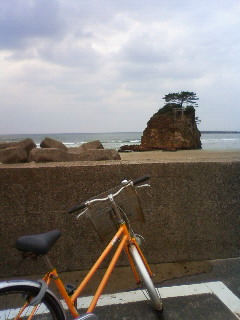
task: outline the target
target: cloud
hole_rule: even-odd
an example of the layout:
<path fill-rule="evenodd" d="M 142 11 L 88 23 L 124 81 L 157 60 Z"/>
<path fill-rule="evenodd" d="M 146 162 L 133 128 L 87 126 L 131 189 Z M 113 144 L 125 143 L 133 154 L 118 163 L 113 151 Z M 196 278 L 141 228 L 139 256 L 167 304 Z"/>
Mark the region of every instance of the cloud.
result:
<path fill-rule="evenodd" d="M 30 45 L 32 39 L 41 38 L 46 38 L 59 36 L 63 28 L 63 19 L 60 18 L 59 13 L 59 6 L 57 0 L 40 0 L 42 1 L 34 0 L 29 1 L 21 0 L 10 0 L 12 1 L 2 0 L 1 3 L 0 30 L 1 30 L 0 37 L 0 48 L 5 49 L 13 49 L 22 48 Z"/>
<path fill-rule="evenodd" d="M 169 92 L 187 90 L 196 92 L 200 99 L 198 113 L 202 119 L 201 128 L 212 129 L 218 111 L 223 119 L 228 109 L 228 123 L 217 119 L 215 127 L 227 127 L 231 130 L 240 130 L 235 118 L 238 114 L 239 56 L 240 44 L 239 40 L 240 4 L 235 0 L 211 2 L 204 0 L 200 2 L 187 0 L 183 2 L 176 1 L 132 0 L 126 1 L 98 0 L 50 0 L 1 0 L 0 25 L 0 68 L 5 71 L 0 74 L 0 89 L 1 99 L 0 114 L 2 119 L 6 119 L 6 126 L 11 124 L 11 130 L 19 131 L 19 121 L 23 124 L 23 128 L 30 125 L 35 114 L 38 119 L 30 130 L 45 131 L 78 131 L 80 127 L 87 131 L 121 131 L 142 130 L 153 113 L 164 104 L 162 97 Z"/>

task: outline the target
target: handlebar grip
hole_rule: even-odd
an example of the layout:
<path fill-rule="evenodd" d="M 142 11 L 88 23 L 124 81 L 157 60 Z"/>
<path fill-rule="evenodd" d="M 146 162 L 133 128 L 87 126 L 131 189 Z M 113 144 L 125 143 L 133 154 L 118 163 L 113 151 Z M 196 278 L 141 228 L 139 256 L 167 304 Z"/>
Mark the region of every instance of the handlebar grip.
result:
<path fill-rule="evenodd" d="M 83 203 L 79 205 L 77 205 L 73 207 L 68 210 L 68 213 L 71 214 L 79 210 L 81 210 L 85 208 L 87 206 L 85 205 L 87 204 Z"/>
<path fill-rule="evenodd" d="M 150 176 L 149 175 L 145 175 L 145 176 L 138 178 L 132 181 L 133 183 L 133 185 L 137 185 L 138 184 L 146 181 L 150 179 Z"/>

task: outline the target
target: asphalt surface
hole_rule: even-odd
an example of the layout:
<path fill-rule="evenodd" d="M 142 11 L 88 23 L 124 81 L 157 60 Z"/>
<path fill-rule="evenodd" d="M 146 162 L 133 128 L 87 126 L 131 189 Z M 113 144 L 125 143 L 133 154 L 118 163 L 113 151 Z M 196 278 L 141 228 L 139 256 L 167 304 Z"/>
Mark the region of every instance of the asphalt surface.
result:
<path fill-rule="evenodd" d="M 157 286 L 163 298 L 163 303 L 164 307 L 163 312 L 155 312 L 143 295 L 142 301 L 134 301 L 134 293 L 121 293 L 118 298 L 121 303 L 116 303 L 108 300 L 116 297 L 113 294 L 106 298 L 105 305 L 97 307 L 95 311 L 100 320 L 118 319 L 119 320 L 154 320 L 158 319 L 167 320 L 233 320 L 240 319 L 240 258 L 234 258 L 234 259 L 211 261 L 212 268 L 209 272 L 187 277 L 180 278 L 162 283 Z M 129 295 L 132 296 L 132 301 L 122 303 L 125 297 Z"/>

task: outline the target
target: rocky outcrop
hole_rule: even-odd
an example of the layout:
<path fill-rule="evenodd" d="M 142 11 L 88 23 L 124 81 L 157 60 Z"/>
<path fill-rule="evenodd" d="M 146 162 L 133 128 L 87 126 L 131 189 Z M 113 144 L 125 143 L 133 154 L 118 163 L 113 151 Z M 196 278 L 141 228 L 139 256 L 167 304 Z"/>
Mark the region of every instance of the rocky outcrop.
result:
<path fill-rule="evenodd" d="M 200 137 L 201 135 L 197 127 L 195 119 L 195 112 L 189 113 L 191 114 L 185 113 L 183 109 L 181 112 L 169 113 L 158 113 L 154 114 L 148 122 L 147 127 L 144 131 L 142 136 L 140 145 L 129 146 L 125 146 L 121 147 L 121 151 L 129 150 L 140 151 L 154 150 L 159 149 L 169 151 L 174 151 L 182 149 L 201 149 L 201 144 Z"/>
<path fill-rule="evenodd" d="M 142 136 L 141 143 L 142 148 L 147 149 L 177 150 L 180 149 L 197 149 L 201 148 L 200 133 L 196 125 L 195 120 L 195 116 L 193 119 L 192 115 L 181 115 L 178 117 L 174 117 L 173 115 L 165 114 L 155 114 L 149 121 L 147 127 L 144 131 Z"/>
<path fill-rule="evenodd" d="M 113 160 L 121 160 L 119 153 L 115 150 L 111 149 L 104 149 L 104 148 L 99 140 L 94 141 L 90 142 L 84 144 L 79 147 L 73 148 L 67 148 L 63 143 L 50 138 L 45 138 L 40 145 L 41 148 L 37 148 L 35 143 L 31 139 L 27 139 L 19 142 L 13 143 L 0 143 L 0 163 L 4 163 L 37 162 L 55 162 L 78 161 L 90 161 Z"/>

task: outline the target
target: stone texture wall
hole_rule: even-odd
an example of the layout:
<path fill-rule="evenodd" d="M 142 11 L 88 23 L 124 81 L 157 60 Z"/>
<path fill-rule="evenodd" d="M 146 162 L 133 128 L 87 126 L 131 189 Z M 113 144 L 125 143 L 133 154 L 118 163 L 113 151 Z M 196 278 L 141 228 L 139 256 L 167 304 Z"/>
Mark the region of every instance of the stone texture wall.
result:
<path fill-rule="evenodd" d="M 240 199 L 239 195 L 240 179 L 240 161 L 230 162 L 179 162 L 173 163 L 141 162 L 126 163 L 119 161 L 108 162 L 43 164 L 24 164 L 4 166 L 0 166 L 0 277 L 7 277 L 15 275 L 40 273 L 46 271 L 45 266 L 41 260 L 35 261 L 28 260 L 21 263 L 21 256 L 14 247 L 16 238 L 25 234 L 45 232 L 58 227 L 62 232 L 62 236 L 50 253 L 50 257 L 59 271 L 79 270 L 88 269 L 104 246 L 88 219 L 76 220 L 75 216 L 67 213 L 68 208 L 85 200 L 117 184 L 124 178 L 133 179 L 146 174 L 151 174 L 151 188 L 140 191 L 147 224 L 135 226 L 136 232 L 142 233 L 146 239 L 147 257 L 151 263 L 167 262 L 189 260 L 200 260 L 233 257 L 239 256 L 240 250 Z M 119 263 L 126 264 L 125 257 Z"/>

